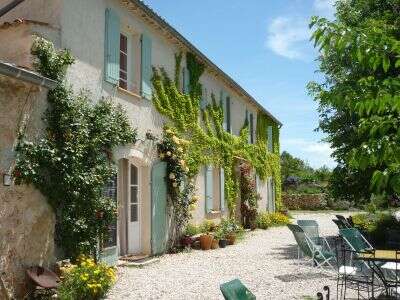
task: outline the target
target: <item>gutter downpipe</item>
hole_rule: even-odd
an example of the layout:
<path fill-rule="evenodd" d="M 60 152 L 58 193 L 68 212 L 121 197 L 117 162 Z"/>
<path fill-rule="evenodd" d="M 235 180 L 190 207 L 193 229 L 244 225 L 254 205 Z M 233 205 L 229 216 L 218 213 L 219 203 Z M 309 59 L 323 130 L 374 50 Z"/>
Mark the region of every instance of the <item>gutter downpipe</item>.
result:
<path fill-rule="evenodd" d="M 48 78 L 42 76 L 38 74 L 34 73 L 12 66 L 11 65 L 0 62 L 0 74 L 12 77 L 27 82 L 40 86 L 47 87 L 45 88 L 51 89 L 55 88 L 57 84 L 57 82 Z"/>
<path fill-rule="evenodd" d="M 0 17 L 1 17 L 13 9 L 20 4 L 26 0 L 14 0 L 2 8 L 0 8 Z"/>

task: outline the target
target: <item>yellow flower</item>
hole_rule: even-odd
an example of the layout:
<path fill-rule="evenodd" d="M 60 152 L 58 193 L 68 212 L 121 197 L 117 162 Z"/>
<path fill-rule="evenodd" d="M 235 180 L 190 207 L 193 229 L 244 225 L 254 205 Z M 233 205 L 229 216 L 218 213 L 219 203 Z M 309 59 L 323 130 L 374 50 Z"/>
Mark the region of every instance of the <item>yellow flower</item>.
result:
<path fill-rule="evenodd" d="M 183 153 L 183 148 L 179 147 L 177 149 L 178 152 Z"/>
<path fill-rule="evenodd" d="M 167 151 L 166 154 L 167 156 L 171 156 L 172 153 L 169 151 Z"/>
<path fill-rule="evenodd" d="M 98 269 L 96 269 L 93 273 L 96 275 L 100 274 L 101 271 Z"/>
<path fill-rule="evenodd" d="M 164 159 L 165 155 L 164 153 L 160 153 L 159 156 L 161 159 Z"/>
<path fill-rule="evenodd" d="M 181 159 L 180 162 L 181 166 L 184 166 L 185 164 L 185 160 Z"/>
<path fill-rule="evenodd" d="M 179 137 L 178 139 L 176 136 L 173 136 L 172 139 L 175 144 L 179 145 L 180 143 Z"/>

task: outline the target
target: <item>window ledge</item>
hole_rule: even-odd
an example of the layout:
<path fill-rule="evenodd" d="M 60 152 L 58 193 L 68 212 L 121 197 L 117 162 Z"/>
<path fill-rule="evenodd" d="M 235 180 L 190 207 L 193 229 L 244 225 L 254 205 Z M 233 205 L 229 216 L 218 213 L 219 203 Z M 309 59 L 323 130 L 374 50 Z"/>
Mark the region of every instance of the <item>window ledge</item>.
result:
<path fill-rule="evenodd" d="M 118 86 L 117 88 L 119 92 L 120 92 L 127 95 L 140 99 L 142 99 L 141 95 L 138 94 L 132 91 L 127 90 L 122 88 Z"/>

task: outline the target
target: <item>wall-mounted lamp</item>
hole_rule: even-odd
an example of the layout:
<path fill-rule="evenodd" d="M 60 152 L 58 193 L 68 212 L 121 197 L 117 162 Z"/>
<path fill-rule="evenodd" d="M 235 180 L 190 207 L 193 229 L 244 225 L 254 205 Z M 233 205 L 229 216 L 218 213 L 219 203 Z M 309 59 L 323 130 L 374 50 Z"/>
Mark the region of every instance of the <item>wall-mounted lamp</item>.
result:
<path fill-rule="evenodd" d="M 12 176 L 9 174 L 3 174 L 3 185 L 6 186 L 11 186 L 12 182 Z"/>

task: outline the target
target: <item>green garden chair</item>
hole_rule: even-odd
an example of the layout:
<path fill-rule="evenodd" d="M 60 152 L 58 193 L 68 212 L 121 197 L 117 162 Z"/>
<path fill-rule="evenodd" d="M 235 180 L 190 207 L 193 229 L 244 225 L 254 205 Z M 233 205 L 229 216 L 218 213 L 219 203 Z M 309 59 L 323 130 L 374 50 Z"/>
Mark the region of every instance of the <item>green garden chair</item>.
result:
<path fill-rule="evenodd" d="M 298 259 L 300 259 L 300 255 L 301 253 L 305 256 L 311 259 L 312 266 L 321 267 L 324 265 L 328 265 L 335 270 L 334 266 L 331 264 L 331 260 L 335 260 L 336 258 L 335 254 L 329 249 L 324 249 L 323 245 L 318 245 L 309 238 L 303 229 L 299 225 L 287 224 L 288 228 L 292 231 L 298 246 Z"/>
<path fill-rule="evenodd" d="M 373 247 L 368 241 L 360 232 L 358 229 L 354 228 L 347 228 L 343 229 L 340 229 L 339 232 L 340 235 L 346 243 L 352 250 L 356 252 L 360 252 L 374 249 Z"/>
<path fill-rule="evenodd" d="M 303 229 L 308 238 L 309 238 L 317 245 L 322 246 L 326 245 L 328 250 L 332 251 L 332 250 L 328 242 L 325 238 L 320 236 L 319 228 L 319 224 L 314 220 L 297 220 L 297 224 Z"/>
<path fill-rule="evenodd" d="M 220 289 L 223 295 L 225 300 L 255 300 L 256 296 L 250 292 L 242 282 L 238 279 L 233 280 L 220 285 Z"/>

